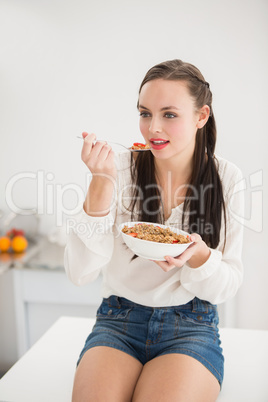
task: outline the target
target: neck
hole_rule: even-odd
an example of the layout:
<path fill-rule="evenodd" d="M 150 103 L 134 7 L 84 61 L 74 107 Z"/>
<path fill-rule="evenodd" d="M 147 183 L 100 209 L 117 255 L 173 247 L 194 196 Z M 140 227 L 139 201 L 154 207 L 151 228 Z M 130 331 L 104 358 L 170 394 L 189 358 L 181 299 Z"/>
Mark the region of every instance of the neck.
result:
<path fill-rule="evenodd" d="M 168 176 L 171 181 L 173 186 L 184 184 L 188 184 L 192 173 L 193 165 L 193 158 L 186 159 L 178 157 L 174 157 L 166 160 L 156 159 L 155 157 L 155 168 L 156 176 L 158 180 L 161 184 L 165 183 Z"/>

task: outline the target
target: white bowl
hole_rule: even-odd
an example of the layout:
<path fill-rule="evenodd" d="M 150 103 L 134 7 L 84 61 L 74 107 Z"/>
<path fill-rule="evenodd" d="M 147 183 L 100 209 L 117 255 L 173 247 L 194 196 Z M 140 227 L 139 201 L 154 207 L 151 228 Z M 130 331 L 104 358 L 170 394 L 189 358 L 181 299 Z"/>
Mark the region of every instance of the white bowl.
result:
<path fill-rule="evenodd" d="M 155 224 L 150 222 L 126 222 L 121 224 L 119 228 L 123 239 L 126 244 L 137 256 L 147 259 L 159 261 L 165 261 L 165 256 L 170 256 L 174 257 L 178 256 L 187 249 L 192 242 L 187 243 L 183 244 L 172 244 L 162 243 L 139 239 L 131 236 L 122 232 L 124 226 L 132 227 L 136 224 L 142 223 L 157 226 L 163 228 L 170 228 L 173 232 L 187 236 L 189 234 L 181 230 L 174 227 L 159 224 Z"/>

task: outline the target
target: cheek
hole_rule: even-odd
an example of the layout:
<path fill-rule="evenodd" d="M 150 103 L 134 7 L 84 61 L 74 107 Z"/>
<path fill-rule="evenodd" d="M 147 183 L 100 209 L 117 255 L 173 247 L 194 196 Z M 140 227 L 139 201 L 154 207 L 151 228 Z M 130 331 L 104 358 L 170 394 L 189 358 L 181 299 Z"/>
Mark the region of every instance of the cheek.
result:
<path fill-rule="evenodd" d="M 176 139 L 181 141 L 184 140 L 191 139 L 194 134 L 195 136 L 196 128 L 191 124 L 187 123 L 187 121 L 184 121 L 182 120 L 178 123 L 170 125 L 169 130 L 169 135 L 172 139 Z"/>
<path fill-rule="evenodd" d="M 144 120 L 140 120 L 139 123 L 139 127 L 142 134 L 145 134 L 147 132 L 149 127 L 147 122 Z"/>
<path fill-rule="evenodd" d="M 178 123 L 179 122 L 171 122 L 174 124 L 169 124 L 168 131 L 169 137 L 172 139 L 181 139 L 184 137 L 185 133 L 185 131 L 184 126 L 182 122 Z"/>

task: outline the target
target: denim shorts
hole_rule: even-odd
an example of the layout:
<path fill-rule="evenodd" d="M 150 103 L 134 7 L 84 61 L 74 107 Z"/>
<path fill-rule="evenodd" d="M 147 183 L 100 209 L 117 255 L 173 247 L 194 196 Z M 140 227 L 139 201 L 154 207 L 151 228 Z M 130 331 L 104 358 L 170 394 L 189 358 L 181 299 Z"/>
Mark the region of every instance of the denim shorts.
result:
<path fill-rule="evenodd" d="M 86 351 L 96 346 L 108 346 L 124 352 L 139 360 L 143 365 L 156 357 L 167 354 L 176 353 L 191 356 L 200 362 L 215 376 L 221 385 L 223 380 L 224 362 L 218 328 L 218 317 L 217 306 L 196 298 L 184 305 L 168 307 L 147 307 L 117 296 L 110 296 L 109 298 L 105 298 L 97 311 L 97 319 L 91 333 L 86 340 L 85 345 L 80 355 L 77 366 Z"/>

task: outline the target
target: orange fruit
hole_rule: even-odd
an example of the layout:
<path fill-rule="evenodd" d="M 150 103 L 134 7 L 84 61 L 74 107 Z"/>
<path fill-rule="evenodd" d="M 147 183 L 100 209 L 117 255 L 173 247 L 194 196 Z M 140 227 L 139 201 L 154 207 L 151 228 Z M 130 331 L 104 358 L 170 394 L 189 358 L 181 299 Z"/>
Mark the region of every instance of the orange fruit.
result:
<path fill-rule="evenodd" d="M 14 237 L 11 242 L 11 246 L 14 252 L 15 252 L 19 253 L 23 251 L 27 248 L 28 244 L 27 239 L 23 236 L 19 236 L 21 235 Z"/>
<path fill-rule="evenodd" d="M 2 252 L 6 252 L 10 248 L 11 244 L 10 238 L 6 236 L 4 236 L 0 238 L 0 251 Z"/>

